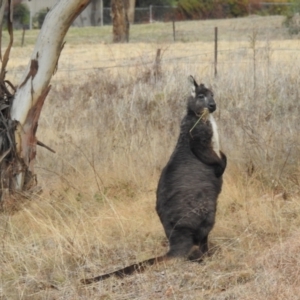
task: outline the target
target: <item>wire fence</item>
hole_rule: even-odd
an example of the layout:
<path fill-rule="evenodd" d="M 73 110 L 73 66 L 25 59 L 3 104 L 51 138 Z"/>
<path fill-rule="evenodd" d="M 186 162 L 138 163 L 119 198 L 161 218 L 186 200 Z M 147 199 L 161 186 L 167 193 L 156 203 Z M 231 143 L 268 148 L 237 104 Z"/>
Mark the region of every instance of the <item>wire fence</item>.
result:
<path fill-rule="evenodd" d="M 205 67 L 211 70 L 212 77 L 217 67 L 218 73 L 222 75 L 222 69 L 231 65 L 235 69 L 242 66 L 246 66 L 251 69 L 255 55 L 256 64 L 265 66 L 267 62 L 272 62 L 273 64 L 284 63 L 295 68 L 300 68 L 300 62 L 298 58 L 300 53 L 300 42 L 296 40 L 285 44 L 276 37 L 272 39 L 272 33 L 277 32 L 278 35 L 278 30 L 265 27 L 255 30 L 250 28 L 241 30 L 242 34 L 238 31 L 234 30 L 225 30 L 220 26 L 218 33 L 218 47 L 215 47 L 215 40 L 213 22 L 200 30 L 195 29 L 191 34 L 206 32 L 205 43 L 201 42 L 191 44 L 181 43 L 175 43 L 151 44 L 143 49 L 133 52 L 139 52 L 133 55 L 131 50 L 134 45 L 122 48 L 125 52 L 116 57 L 114 51 L 109 46 L 102 43 L 97 43 L 96 37 L 90 37 L 93 42 L 93 47 L 96 54 L 94 55 L 89 54 L 88 46 L 86 49 L 70 47 L 70 52 L 64 52 L 69 50 L 65 48 L 59 62 L 58 70 L 53 80 L 60 80 L 65 79 L 67 75 L 72 83 L 72 78 L 77 76 L 81 77 L 84 73 L 114 70 L 128 72 L 132 71 L 148 70 L 152 71 L 155 65 L 156 59 L 157 49 L 161 49 L 160 64 L 162 68 L 171 68 L 192 66 L 201 68 Z M 25 65 L 17 68 L 12 71 L 14 77 L 20 78 L 25 69 Z M 84 59 L 84 64 L 76 64 Z M 103 52 L 104 47 L 109 51 Z"/>
<path fill-rule="evenodd" d="M 250 36 L 255 33 L 257 40 L 265 41 L 292 39 L 297 37 L 297 35 L 292 34 L 289 27 L 283 24 L 285 19 L 283 16 L 270 16 L 266 18 L 257 16 L 251 16 L 238 19 L 207 20 L 203 21 L 155 22 L 130 26 L 129 39 L 129 43 L 148 43 L 197 42 L 210 42 L 216 25 L 219 27 L 219 40 L 228 42 L 249 41 Z M 67 34 L 66 41 L 75 44 L 81 44 L 112 43 L 112 26 L 103 26 L 101 27 L 87 27 L 81 28 L 82 32 L 73 27 Z M 20 37 L 20 31 L 15 33 L 14 46 L 34 44 L 38 32 L 29 30 L 23 30 Z M 3 46 L 7 43 L 8 39 L 4 31 L 3 42 Z"/>
<path fill-rule="evenodd" d="M 149 5 L 151 6 L 137 8 L 135 9 L 134 24 L 141 24 L 157 22 L 170 22 L 168 21 L 176 20 L 176 7 L 168 6 L 161 6 Z M 112 24 L 111 13 L 111 8 L 109 7 L 104 7 L 103 10 L 103 20 L 104 20 L 103 24 L 106 25 L 110 25 Z"/>
<path fill-rule="evenodd" d="M 135 11 L 134 24 L 139 24 L 157 22 L 184 21 L 188 19 L 187 16 L 178 13 L 177 7 L 171 6 L 163 6 L 149 5 L 148 7 L 144 7 L 136 8 Z M 261 15 L 276 15 L 284 13 L 291 4 L 292 3 L 279 3 L 259 2 L 259 5 L 254 6 L 249 3 L 247 9 L 249 15 L 257 13 Z M 104 25 L 112 25 L 111 12 L 110 7 L 104 7 L 103 10 L 103 15 Z M 230 10 L 229 5 L 225 4 L 222 7 L 222 14 L 219 15 L 219 18 L 226 18 L 230 17 Z M 197 18 L 197 13 L 193 19 L 204 19 L 204 17 L 200 12 Z"/>
<path fill-rule="evenodd" d="M 215 18 L 229 18 L 235 16 L 229 4 L 225 3 L 216 7 L 210 12 L 203 12 L 199 11 L 192 14 L 194 15 L 187 15 L 181 10 L 174 6 L 166 6 L 150 5 L 146 7 L 136 7 L 134 13 L 134 20 L 133 24 L 141 24 L 157 22 L 163 22 L 191 20 L 191 19 L 195 20 Z M 24 4 L 28 10 L 15 8 L 14 17 L 16 28 L 22 28 L 25 26 L 30 29 L 40 27 L 48 10 L 55 4 L 57 0 L 49 0 L 45 1 L 31 1 Z M 102 7 L 99 2 L 96 6 L 88 5 L 84 11 L 77 17 L 72 26 L 82 27 L 89 26 L 99 26 L 112 25 L 111 8 L 109 7 Z M 255 2 L 255 4 L 248 3 L 238 14 L 246 14 L 250 15 L 254 14 L 265 15 L 272 15 L 285 14 L 291 5 L 290 3 Z"/>

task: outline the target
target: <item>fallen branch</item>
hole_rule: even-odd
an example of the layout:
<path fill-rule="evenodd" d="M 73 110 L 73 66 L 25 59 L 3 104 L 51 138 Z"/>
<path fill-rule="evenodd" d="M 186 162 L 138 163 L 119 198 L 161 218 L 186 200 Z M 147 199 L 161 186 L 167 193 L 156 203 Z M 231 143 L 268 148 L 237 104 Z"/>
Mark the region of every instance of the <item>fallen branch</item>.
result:
<path fill-rule="evenodd" d="M 48 146 L 41 142 L 42 141 L 37 140 L 37 145 L 45 148 L 51 152 L 53 153 L 57 153 L 55 151 Z"/>

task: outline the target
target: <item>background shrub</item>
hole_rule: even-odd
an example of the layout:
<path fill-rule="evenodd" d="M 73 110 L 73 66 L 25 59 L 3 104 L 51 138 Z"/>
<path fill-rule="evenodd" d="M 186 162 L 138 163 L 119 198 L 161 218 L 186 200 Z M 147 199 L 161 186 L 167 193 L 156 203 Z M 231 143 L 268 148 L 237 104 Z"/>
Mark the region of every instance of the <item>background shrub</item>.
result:
<path fill-rule="evenodd" d="M 39 28 L 41 28 L 43 24 L 45 18 L 48 12 L 48 10 L 46 7 L 45 9 L 41 9 L 38 13 L 37 12 L 34 18 L 34 27 Z"/>
<path fill-rule="evenodd" d="M 13 14 L 14 24 L 14 28 L 18 29 L 23 28 L 29 28 L 30 17 L 30 13 L 29 9 L 27 5 L 22 3 L 18 3 L 14 8 Z"/>

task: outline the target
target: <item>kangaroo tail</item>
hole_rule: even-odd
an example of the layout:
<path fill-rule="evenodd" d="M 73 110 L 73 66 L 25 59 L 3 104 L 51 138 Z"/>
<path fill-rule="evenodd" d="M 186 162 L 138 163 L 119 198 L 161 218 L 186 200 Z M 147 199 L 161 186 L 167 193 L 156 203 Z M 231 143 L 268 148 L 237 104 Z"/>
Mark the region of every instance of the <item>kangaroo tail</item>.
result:
<path fill-rule="evenodd" d="M 85 279 L 81 279 L 80 283 L 85 284 L 89 284 L 107 279 L 115 275 L 115 276 L 119 278 L 123 278 L 128 275 L 130 275 L 134 273 L 140 273 L 144 271 L 148 266 L 151 266 L 166 260 L 168 256 L 164 255 L 162 256 L 153 258 L 137 263 L 131 265 L 113 272 L 101 275 L 91 278 Z"/>

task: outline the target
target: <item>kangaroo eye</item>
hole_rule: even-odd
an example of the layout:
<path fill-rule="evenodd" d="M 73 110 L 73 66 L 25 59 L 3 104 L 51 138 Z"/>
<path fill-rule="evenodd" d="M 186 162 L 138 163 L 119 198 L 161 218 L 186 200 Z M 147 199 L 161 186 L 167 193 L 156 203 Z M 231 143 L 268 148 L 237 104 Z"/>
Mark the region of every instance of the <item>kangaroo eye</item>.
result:
<path fill-rule="evenodd" d="M 198 97 L 199 98 L 203 99 L 205 97 L 204 94 L 199 94 Z"/>

